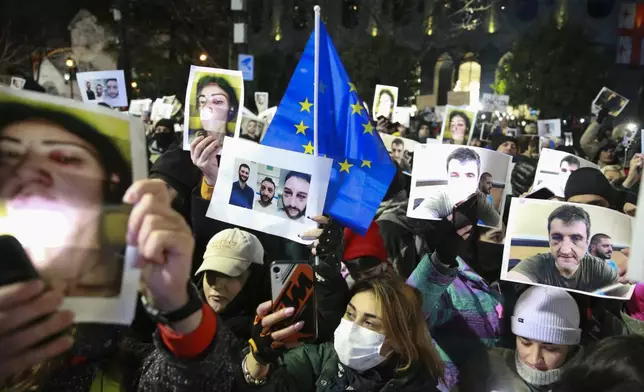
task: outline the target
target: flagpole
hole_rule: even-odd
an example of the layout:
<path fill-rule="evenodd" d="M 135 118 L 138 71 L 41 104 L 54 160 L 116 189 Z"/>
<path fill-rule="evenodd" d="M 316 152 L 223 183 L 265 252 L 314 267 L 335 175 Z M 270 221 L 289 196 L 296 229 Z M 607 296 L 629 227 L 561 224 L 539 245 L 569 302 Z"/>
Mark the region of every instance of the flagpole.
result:
<path fill-rule="evenodd" d="M 319 82 L 319 55 L 320 49 L 319 44 L 320 38 L 320 34 L 319 30 L 320 26 L 320 11 L 321 9 L 319 5 L 315 5 L 314 8 L 315 19 L 314 32 L 314 84 L 313 129 L 314 156 L 318 156 L 318 104 Z M 314 259 L 314 266 L 319 267 L 320 263 L 320 259 L 317 254 Z"/>
<path fill-rule="evenodd" d="M 315 21 L 315 25 L 314 30 L 315 35 L 314 46 L 314 94 L 313 101 L 314 99 L 313 111 L 313 135 L 314 155 L 318 157 L 318 104 L 319 82 L 319 66 L 320 38 L 320 34 L 319 30 L 320 26 L 320 13 L 321 9 L 319 5 L 314 5 Z"/>

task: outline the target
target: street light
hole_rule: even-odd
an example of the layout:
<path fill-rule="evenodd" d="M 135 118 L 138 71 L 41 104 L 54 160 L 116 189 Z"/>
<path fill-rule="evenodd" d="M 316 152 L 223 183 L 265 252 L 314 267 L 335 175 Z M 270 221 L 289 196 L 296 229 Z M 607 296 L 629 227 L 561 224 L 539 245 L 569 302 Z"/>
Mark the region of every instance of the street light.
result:
<path fill-rule="evenodd" d="M 206 53 L 202 53 L 201 55 L 200 53 L 199 59 L 201 62 L 205 62 L 206 61 L 208 57 Z"/>

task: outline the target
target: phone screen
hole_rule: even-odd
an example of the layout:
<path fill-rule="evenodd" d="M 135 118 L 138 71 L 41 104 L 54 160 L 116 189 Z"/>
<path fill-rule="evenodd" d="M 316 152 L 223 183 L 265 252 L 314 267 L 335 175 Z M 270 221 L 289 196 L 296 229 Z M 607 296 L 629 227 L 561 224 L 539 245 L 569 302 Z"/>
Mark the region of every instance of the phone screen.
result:
<path fill-rule="evenodd" d="M 465 200 L 457 204 L 454 208 L 453 213 L 453 217 L 452 221 L 456 230 L 464 227 L 470 225 L 476 225 L 478 222 L 478 215 L 477 211 L 478 205 L 478 200 L 476 194 L 473 194 Z"/>
<path fill-rule="evenodd" d="M 3 234 L 0 238 L 0 253 L 2 256 L 2 267 L 0 275 L 0 286 L 30 280 L 38 279 L 39 275 L 33 266 L 24 249 L 18 240 L 12 236 Z"/>

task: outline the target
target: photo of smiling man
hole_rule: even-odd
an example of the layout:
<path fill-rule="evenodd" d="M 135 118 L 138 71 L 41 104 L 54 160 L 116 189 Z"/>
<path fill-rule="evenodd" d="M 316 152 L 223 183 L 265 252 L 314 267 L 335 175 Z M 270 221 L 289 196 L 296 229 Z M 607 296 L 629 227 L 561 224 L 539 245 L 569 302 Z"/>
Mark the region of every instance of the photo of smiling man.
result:
<path fill-rule="evenodd" d="M 254 191 L 248 184 L 251 172 L 250 165 L 243 163 L 238 166 L 238 174 L 237 176 L 238 180 L 232 184 L 232 189 L 229 204 L 243 208 L 252 209 L 254 196 Z"/>
<path fill-rule="evenodd" d="M 628 252 L 621 253 L 621 250 L 630 248 L 630 224 L 628 216 L 600 207 L 539 200 L 521 201 L 511 208 L 508 237 L 512 237 L 509 254 L 511 260 L 522 259 L 507 272 L 505 279 L 517 282 L 540 284 L 602 295 L 623 296 L 629 291 L 629 285 L 623 284 Z M 596 252 L 596 247 L 591 246 L 594 224 L 604 230 L 613 228 L 616 237 L 620 238 L 619 255 L 621 267 L 614 268 Z M 544 225 L 547 243 L 539 236 L 530 235 L 526 229 L 514 230 L 518 227 L 526 227 L 524 219 L 527 211 L 535 213 L 551 211 L 541 227 L 532 229 L 542 232 Z M 608 221 L 612 216 L 625 222 Z M 611 242 L 609 259 L 613 254 L 613 246 Z M 594 208 L 594 219 L 588 212 Z M 609 235 L 601 234 L 604 238 Z"/>
<path fill-rule="evenodd" d="M 283 170 L 283 183 L 283 189 L 278 202 L 277 216 L 289 219 L 298 223 L 306 223 L 306 210 L 308 199 L 308 195 L 311 181 L 311 177 L 309 174 L 293 171 L 287 171 Z"/>

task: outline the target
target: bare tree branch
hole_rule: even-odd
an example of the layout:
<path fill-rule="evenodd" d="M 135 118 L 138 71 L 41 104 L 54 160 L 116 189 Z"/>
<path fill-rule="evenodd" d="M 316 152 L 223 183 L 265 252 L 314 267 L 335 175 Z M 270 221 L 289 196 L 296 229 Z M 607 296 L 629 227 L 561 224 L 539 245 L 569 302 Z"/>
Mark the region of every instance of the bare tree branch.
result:
<path fill-rule="evenodd" d="M 30 50 L 25 46 L 18 43 L 12 36 L 10 32 L 11 24 L 7 23 L 0 31 L 0 69 L 6 69 L 19 64 L 30 54 Z"/>

